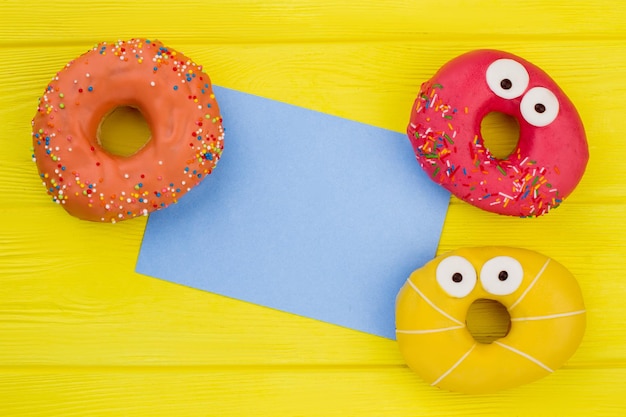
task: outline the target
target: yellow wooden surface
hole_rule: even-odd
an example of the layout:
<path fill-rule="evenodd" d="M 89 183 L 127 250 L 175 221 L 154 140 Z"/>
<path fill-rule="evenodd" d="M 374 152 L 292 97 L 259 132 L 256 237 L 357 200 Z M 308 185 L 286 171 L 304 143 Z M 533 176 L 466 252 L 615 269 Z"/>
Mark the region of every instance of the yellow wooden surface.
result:
<path fill-rule="evenodd" d="M 576 416 L 626 415 L 626 220 L 626 163 L 622 162 L 626 151 L 626 8 L 621 1 L 418 1 L 367 2 L 362 0 L 146 1 L 0 1 L 0 416 L 248 416 L 394 416 L 543 415 Z M 450 58 L 473 48 L 500 48 L 519 54 L 551 73 L 577 106 L 587 128 L 591 157 L 586 175 L 577 190 L 558 210 L 540 219 L 506 218 L 483 212 L 453 198 L 438 252 L 463 246 L 503 244 L 539 250 L 565 264 L 579 279 L 588 309 L 588 329 L 581 347 L 562 369 L 538 382 L 490 396 L 468 396 L 439 391 L 423 383 L 405 367 L 394 342 L 160 281 L 133 272 L 146 219 L 138 219 L 113 225 L 77 221 L 48 200 L 31 161 L 30 124 L 39 96 L 55 71 L 99 41 L 139 37 L 157 38 L 204 64 L 214 83 L 403 132 L 418 85 Z"/>

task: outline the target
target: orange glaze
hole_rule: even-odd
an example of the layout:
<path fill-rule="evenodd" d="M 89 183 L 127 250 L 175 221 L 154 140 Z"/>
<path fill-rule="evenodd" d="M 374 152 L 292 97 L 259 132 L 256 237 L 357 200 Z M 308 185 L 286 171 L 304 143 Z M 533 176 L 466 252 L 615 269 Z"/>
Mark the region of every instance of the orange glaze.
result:
<path fill-rule="evenodd" d="M 171 205 L 213 171 L 222 154 L 224 133 L 218 106 L 207 74 L 187 57 L 155 40 L 132 39 L 113 43 L 102 43 L 69 63 L 54 77 L 39 100 L 37 111 L 32 121 L 33 153 L 43 183 L 54 202 L 61 204 L 72 216 L 91 221 L 114 222 L 146 214 Z M 100 124 L 109 112 L 120 106 L 135 107 L 141 112 L 151 130 L 151 137 L 147 144 L 133 155 L 126 157 L 112 154 L 101 146 L 98 136 Z"/>

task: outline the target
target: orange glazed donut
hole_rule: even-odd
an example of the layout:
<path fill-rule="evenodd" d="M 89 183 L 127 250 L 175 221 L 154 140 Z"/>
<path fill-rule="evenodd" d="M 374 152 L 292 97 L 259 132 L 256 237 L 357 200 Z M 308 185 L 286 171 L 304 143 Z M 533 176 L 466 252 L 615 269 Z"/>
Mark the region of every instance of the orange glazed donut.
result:
<path fill-rule="evenodd" d="M 489 50 L 480 50 L 464 54 L 447 63 L 428 81 L 423 84 L 413 106 L 407 131 L 419 163 L 431 178 L 459 198 L 482 209 L 500 214 L 525 217 L 542 215 L 557 207 L 574 189 L 583 176 L 589 156 L 583 124 L 573 104 L 553 80 L 541 69 L 517 56 L 504 52 Z M 506 158 L 498 159 L 485 146 L 480 130 L 482 120 L 489 112 L 500 112 L 514 117 L 520 125 L 519 141 L 512 153 Z"/>
<path fill-rule="evenodd" d="M 207 74 L 186 56 L 155 41 L 144 39 L 133 39 L 110 44 L 102 43 L 66 65 L 52 80 L 39 100 L 38 108 L 32 123 L 34 155 L 42 181 L 53 201 L 62 205 L 72 216 L 91 221 L 114 222 L 146 214 L 174 203 L 212 171 L 222 154 L 224 132 L 218 106 Z M 100 124 L 107 114 L 121 106 L 136 107 L 146 120 L 151 132 L 151 138 L 144 147 L 129 157 L 115 155 L 102 148 L 99 136 Z"/>
<path fill-rule="evenodd" d="M 396 334 L 401 352 L 410 368 L 432 385 L 448 390 L 469 393 L 487 393 L 528 383 L 549 374 L 562 365 L 576 350 L 584 334 L 586 319 L 585 309 L 580 289 L 574 277 L 565 267 L 550 258 L 529 250 L 499 247 L 461 249 L 438 257 L 413 273 L 399 292 L 396 304 Z M 499 305 L 509 314 L 503 336 L 487 342 L 478 341 L 467 320 L 467 314 L 473 304 L 488 300 Z"/>

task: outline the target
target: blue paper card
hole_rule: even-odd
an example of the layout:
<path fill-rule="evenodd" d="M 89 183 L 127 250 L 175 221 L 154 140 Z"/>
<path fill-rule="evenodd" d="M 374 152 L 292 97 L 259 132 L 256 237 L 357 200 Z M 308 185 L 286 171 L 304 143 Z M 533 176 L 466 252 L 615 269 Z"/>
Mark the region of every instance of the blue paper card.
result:
<path fill-rule="evenodd" d="M 224 121 L 226 136 L 223 156 L 214 172 L 175 205 L 150 215 L 137 263 L 137 272 L 192 287 L 389 338 L 395 338 L 394 316 L 396 294 L 410 273 L 435 256 L 449 200 L 449 193 L 429 180 L 417 163 L 406 135 L 295 106 L 216 86 L 215 91 Z"/>

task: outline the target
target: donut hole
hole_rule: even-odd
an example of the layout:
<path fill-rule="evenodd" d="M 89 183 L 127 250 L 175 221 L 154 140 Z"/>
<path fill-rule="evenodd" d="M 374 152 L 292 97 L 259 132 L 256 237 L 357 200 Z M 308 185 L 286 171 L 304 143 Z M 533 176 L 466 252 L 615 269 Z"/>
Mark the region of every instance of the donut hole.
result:
<path fill-rule="evenodd" d="M 495 157 L 499 159 L 506 159 L 517 147 L 519 139 L 520 127 L 516 118 L 501 112 L 490 112 L 481 120 L 480 130 L 484 145 L 491 153 Z"/>
<path fill-rule="evenodd" d="M 466 318 L 466 325 L 468 330 L 472 336 L 478 343 L 489 344 L 505 336 L 509 333 L 511 325 L 510 315 L 507 308 L 498 301 L 490 299 L 477 299 L 469 306 Z"/>
<path fill-rule="evenodd" d="M 146 145 L 151 137 L 151 133 L 149 125 L 139 109 L 131 106 L 119 106 L 110 111 L 102 120 L 98 129 L 97 138 L 99 145 L 111 154 L 127 157 L 136 153 Z"/>

